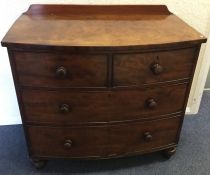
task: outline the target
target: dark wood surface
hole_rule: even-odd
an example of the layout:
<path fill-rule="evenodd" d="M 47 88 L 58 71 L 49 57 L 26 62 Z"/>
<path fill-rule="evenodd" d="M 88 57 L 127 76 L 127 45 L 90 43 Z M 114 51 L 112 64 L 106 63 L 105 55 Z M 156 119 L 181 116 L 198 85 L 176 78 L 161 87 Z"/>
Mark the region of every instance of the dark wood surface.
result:
<path fill-rule="evenodd" d="M 196 49 L 194 48 L 189 48 L 187 49 L 182 49 L 171 51 L 155 52 L 143 53 L 137 54 L 139 53 L 131 54 L 133 53 L 127 54 L 117 54 L 113 56 L 114 58 L 114 86 L 141 86 L 145 84 L 151 84 L 169 81 L 183 79 L 191 78 L 194 61 L 196 61 L 195 57 Z M 156 64 L 158 64 L 162 67 L 162 71 L 160 73 L 156 73 L 151 67 Z"/>
<path fill-rule="evenodd" d="M 63 54 L 62 52 L 54 54 L 49 52 L 50 53 L 15 52 L 15 60 L 19 77 L 19 83 L 24 86 L 43 87 L 102 87 L 106 86 L 107 82 L 107 55 L 102 55 L 94 54 L 96 55 L 78 54 Z M 60 67 L 62 67 L 67 70 L 64 76 L 60 75 L 56 73 Z"/>
<path fill-rule="evenodd" d="M 69 5 L 70 6 L 38 5 L 33 5 L 26 13 L 22 14 L 9 31 L 1 43 L 4 46 L 20 45 L 27 46 L 31 45 L 36 46 L 54 46 L 103 47 L 140 46 L 150 46 L 164 44 L 171 45 L 176 45 L 179 43 L 183 43 L 188 44 L 192 42 L 199 44 L 207 39 L 185 23 L 176 16 L 170 13 L 165 6 L 137 6 L 96 6 L 92 5 L 80 6 L 79 5 L 75 6 Z M 83 19 L 77 19 L 81 15 Z"/>
<path fill-rule="evenodd" d="M 43 17 L 45 15 L 50 15 L 54 16 L 55 15 L 60 17 L 61 16 L 65 17 L 66 16 L 72 16 L 73 19 L 80 17 L 84 15 L 85 18 L 85 15 L 88 20 L 87 16 L 89 15 L 93 18 L 92 14 L 93 15 L 97 18 L 102 16 L 103 15 L 114 15 L 119 18 L 122 15 L 135 15 L 137 16 L 143 14 L 152 15 L 150 14 L 159 15 L 167 15 L 171 14 L 167 8 L 166 6 L 162 5 L 59 5 L 54 4 L 49 5 L 45 4 L 45 5 L 34 4 L 29 7 L 28 11 L 23 14 L 39 16 Z"/>
<path fill-rule="evenodd" d="M 31 150 L 34 155 L 39 156 L 46 155 L 44 156 L 81 157 L 99 157 L 117 156 L 127 154 L 142 152 L 176 143 L 176 137 L 178 126 L 179 128 L 180 117 L 174 117 L 172 118 L 164 119 L 140 123 L 125 124 L 108 126 L 75 127 L 55 127 L 33 126 L 27 126 L 27 132 L 29 133 L 30 137 L 29 141 L 32 146 Z M 145 133 L 149 132 L 152 136 L 151 140 L 147 140 Z M 71 145 L 65 144 L 70 142 Z"/>
<path fill-rule="evenodd" d="M 160 5 L 123 5 L 106 6 L 96 5 L 31 5 L 29 10 L 21 15 L 11 28 L 2 41 L 2 46 L 7 46 L 16 90 L 30 157 L 37 168 L 44 165 L 43 159 L 54 158 L 107 158 L 165 150 L 166 155 L 170 156 L 174 154 L 178 143 L 188 98 L 201 44 L 206 41 L 205 37 L 193 29 L 168 10 L 166 6 Z"/>
<path fill-rule="evenodd" d="M 26 122 L 47 123 L 51 123 L 59 125 L 63 125 L 77 123 L 102 122 L 129 121 L 147 118 L 156 118 L 161 117 L 158 115 L 164 115 L 173 113 L 182 112 L 184 105 L 184 99 L 187 89 L 187 84 L 180 84 L 166 87 L 152 88 L 148 88 L 140 90 L 125 90 L 103 91 L 70 91 L 66 90 L 60 91 L 28 90 L 22 90 L 22 97 L 26 116 L 25 120 Z M 67 104 L 69 108 L 68 112 L 61 111 L 62 104 Z M 154 100 L 157 105 L 153 107 L 149 102 L 150 98 Z M 172 104 L 168 102 L 173 102 L 173 106 Z"/>
<path fill-rule="evenodd" d="M 43 87 L 104 87 L 108 85 L 108 75 L 109 69 L 107 69 L 108 65 L 108 56 L 105 54 L 93 54 L 89 55 L 85 54 L 62 54 L 62 52 L 51 53 L 45 52 L 38 53 L 34 52 L 20 52 L 18 51 L 14 53 L 15 55 L 15 60 L 19 77 L 20 84 L 24 86 Z M 139 86 L 170 81 L 191 79 L 192 73 L 192 66 L 196 60 L 195 58 L 196 48 L 178 49 L 180 50 L 169 51 L 140 53 L 120 54 L 113 54 L 113 82 L 109 82 L 115 86 Z M 154 64 L 158 64 L 163 67 L 162 73 L 156 74 L 152 68 Z M 63 76 L 57 76 L 56 71 L 61 67 L 65 68 L 67 73 Z"/>

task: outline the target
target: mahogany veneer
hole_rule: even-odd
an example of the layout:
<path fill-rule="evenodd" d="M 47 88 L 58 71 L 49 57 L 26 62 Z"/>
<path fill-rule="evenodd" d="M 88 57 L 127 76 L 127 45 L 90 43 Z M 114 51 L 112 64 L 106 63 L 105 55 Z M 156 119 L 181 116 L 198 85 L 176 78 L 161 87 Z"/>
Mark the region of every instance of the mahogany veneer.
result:
<path fill-rule="evenodd" d="M 25 122 L 47 122 L 57 124 L 65 124 L 93 122 L 95 123 L 100 122 L 118 122 L 126 120 L 137 120 L 143 118 L 157 118 L 161 115 L 167 115 L 174 113 L 181 112 L 183 109 L 184 101 L 184 97 L 187 91 L 187 84 L 177 84 L 164 87 L 164 91 L 162 87 L 127 90 L 127 89 L 120 90 L 86 91 L 71 91 L 67 90 L 59 91 L 33 90 L 29 90 L 25 89 L 22 93 L 22 100 L 24 104 L 25 118 Z M 61 108 L 67 104 L 67 110 Z M 170 102 L 174 102 L 172 106 Z M 151 105 L 155 102 L 155 106 Z"/>
<path fill-rule="evenodd" d="M 77 54 L 71 55 L 73 54 L 64 54 L 60 52 L 55 54 L 56 53 L 43 53 L 25 52 L 27 53 L 19 52 L 15 52 L 15 57 L 17 69 L 19 73 L 19 78 L 20 84 L 24 86 L 43 87 L 92 87 L 90 86 L 97 87 L 105 87 L 107 82 L 107 55 L 90 55 L 82 54 L 84 55 Z M 62 66 L 65 72 L 66 71 L 65 75 L 59 74 L 59 70 Z"/>
<path fill-rule="evenodd" d="M 8 32 L 2 41 L 2 46 L 7 47 L 24 128 L 30 157 L 37 168 L 45 166 L 45 161 L 51 158 L 77 158 L 94 159 L 118 157 L 129 155 L 140 154 L 163 150 L 165 155 L 169 157 L 175 153 L 179 138 L 184 114 L 201 44 L 206 42 L 206 38 L 185 23 L 169 11 L 166 6 L 160 5 L 102 5 L 31 5 L 27 12 L 22 14 Z"/>
<path fill-rule="evenodd" d="M 176 138 L 177 132 L 181 118 L 178 116 L 176 117 L 170 118 L 146 122 L 135 122 L 135 123 L 111 125 L 98 126 L 78 127 L 79 126 L 71 127 L 60 127 L 38 126 L 31 126 L 26 128 L 26 130 L 30 136 L 29 140 L 31 144 L 31 151 L 35 153 L 33 154 L 38 157 L 59 157 L 82 158 L 100 158 L 101 156 L 108 157 L 122 156 L 125 154 L 131 154 L 140 153 L 146 151 L 150 151 L 155 148 L 167 146 L 176 144 Z M 148 135 L 153 136 L 150 139 Z M 69 142 L 71 145 L 65 144 Z"/>

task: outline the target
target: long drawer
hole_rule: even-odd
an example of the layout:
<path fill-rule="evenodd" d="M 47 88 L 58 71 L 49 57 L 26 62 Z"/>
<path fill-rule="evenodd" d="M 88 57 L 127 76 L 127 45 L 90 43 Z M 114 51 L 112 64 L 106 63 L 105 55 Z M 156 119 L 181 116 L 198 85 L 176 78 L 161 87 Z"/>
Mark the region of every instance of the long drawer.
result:
<path fill-rule="evenodd" d="M 187 79 L 191 78 L 193 72 L 193 68 L 197 57 L 195 57 L 196 53 L 196 48 L 187 48 L 189 49 L 172 50 L 168 51 L 164 51 L 145 53 L 115 54 L 114 57 L 114 86 L 139 86 L 170 81 L 173 81 L 183 79 Z"/>
<path fill-rule="evenodd" d="M 33 90 L 26 89 L 22 91 L 22 98 L 24 106 L 25 122 L 40 122 L 62 124 L 67 124 L 93 122 L 106 122 L 115 121 L 134 120 L 144 118 L 158 117 L 158 115 L 164 115 L 182 111 L 184 106 L 185 95 L 188 85 L 186 84 L 179 84 L 162 87 L 130 90 L 127 89 L 108 91 L 70 91 L 66 90 L 60 91 L 55 91 Z"/>
<path fill-rule="evenodd" d="M 51 53 L 45 52 L 47 53 L 31 52 L 14 52 L 14 56 L 16 63 L 16 68 L 18 73 L 20 85 L 26 86 L 41 87 L 102 87 L 106 86 L 107 80 L 107 59 L 106 55 L 100 54 L 94 54 L 90 55 L 86 54 L 73 54 L 55 53 Z"/>
<path fill-rule="evenodd" d="M 177 136 L 181 120 L 181 117 L 174 117 L 172 118 L 162 119 L 153 121 L 122 124 L 118 125 L 104 126 L 74 127 L 58 127 L 36 126 L 27 126 L 26 128 L 29 138 L 30 147 L 32 155 L 36 156 L 65 157 L 71 157 L 75 158 L 80 157 L 94 157 L 98 158 L 99 157 L 118 156 L 126 154 L 130 154 L 140 152 L 151 151 L 154 149 L 159 148 L 173 144 L 176 144 L 176 136 Z"/>

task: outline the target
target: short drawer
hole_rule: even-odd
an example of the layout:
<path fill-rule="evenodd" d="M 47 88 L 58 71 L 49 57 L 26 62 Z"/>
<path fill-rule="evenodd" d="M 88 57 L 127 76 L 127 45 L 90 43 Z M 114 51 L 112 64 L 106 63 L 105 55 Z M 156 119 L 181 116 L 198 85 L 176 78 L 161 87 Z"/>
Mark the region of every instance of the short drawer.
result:
<path fill-rule="evenodd" d="M 27 126 L 26 129 L 28 136 L 32 155 L 37 156 L 63 157 L 82 158 L 96 158 L 113 156 L 117 156 L 135 153 L 148 152 L 154 149 L 164 147 L 172 144 L 176 145 L 176 138 L 180 125 L 181 117 L 174 117 L 172 118 L 164 119 L 147 122 L 130 123 L 117 125 L 105 126 L 74 127 L 58 127 L 36 126 Z"/>
<path fill-rule="evenodd" d="M 150 88 L 138 90 L 124 90 L 102 91 L 70 91 L 66 90 L 60 91 L 27 90 L 26 89 L 22 91 L 22 98 L 24 106 L 25 120 L 27 122 L 40 122 L 65 124 L 93 122 L 106 122 L 115 121 L 134 120 L 144 118 L 159 117 L 157 116 L 183 111 L 185 96 L 187 89 L 187 84 L 181 84 L 179 85 L 173 85 L 164 87 Z"/>
<path fill-rule="evenodd" d="M 107 59 L 106 55 L 93 55 L 54 53 L 17 52 L 14 52 L 14 54 L 19 81 L 20 84 L 24 86 L 45 87 L 102 87 L 106 86 L 107 80 Z"/>
<path fill-rule="evenodd" d="M 195 55 L 196 49 L 192 48 L 176 50 L 157 52 L 144 53 L 134 54 L 118 54 L 114 55 L 114 86 L 138 86 L 163 82 L 180 80 L 181 79 L 187 79 L 191 78 L 193 71 L 194 66 L 196 59 Z"/>

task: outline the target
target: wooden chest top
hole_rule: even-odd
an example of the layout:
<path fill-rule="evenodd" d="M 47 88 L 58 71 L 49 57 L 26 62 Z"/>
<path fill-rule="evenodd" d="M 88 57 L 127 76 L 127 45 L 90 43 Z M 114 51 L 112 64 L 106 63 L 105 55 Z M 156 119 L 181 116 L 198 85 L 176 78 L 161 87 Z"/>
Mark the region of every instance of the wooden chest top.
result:
<path fill-rule="evenodd" d="M 22 47 L 27 46 L 42 46 L 46 47 L 55 46 L 82 47 L 108 48 L 117 47 L 126 47 L 131 48 L 135 47 L 140 48 L 157 48 L 158 45 L 165 46 L 170 46 L 196 44 L 206 41 L 206 38 L 189 26 L 175 15 L 168 11 L 167 7 L 162 5 L 111 5 L 102 6 L 98 5 L 31 5 L 27 12 L 23 13 L 14 24 L 2 41 L 2 46 L 15 46 Z"/>

